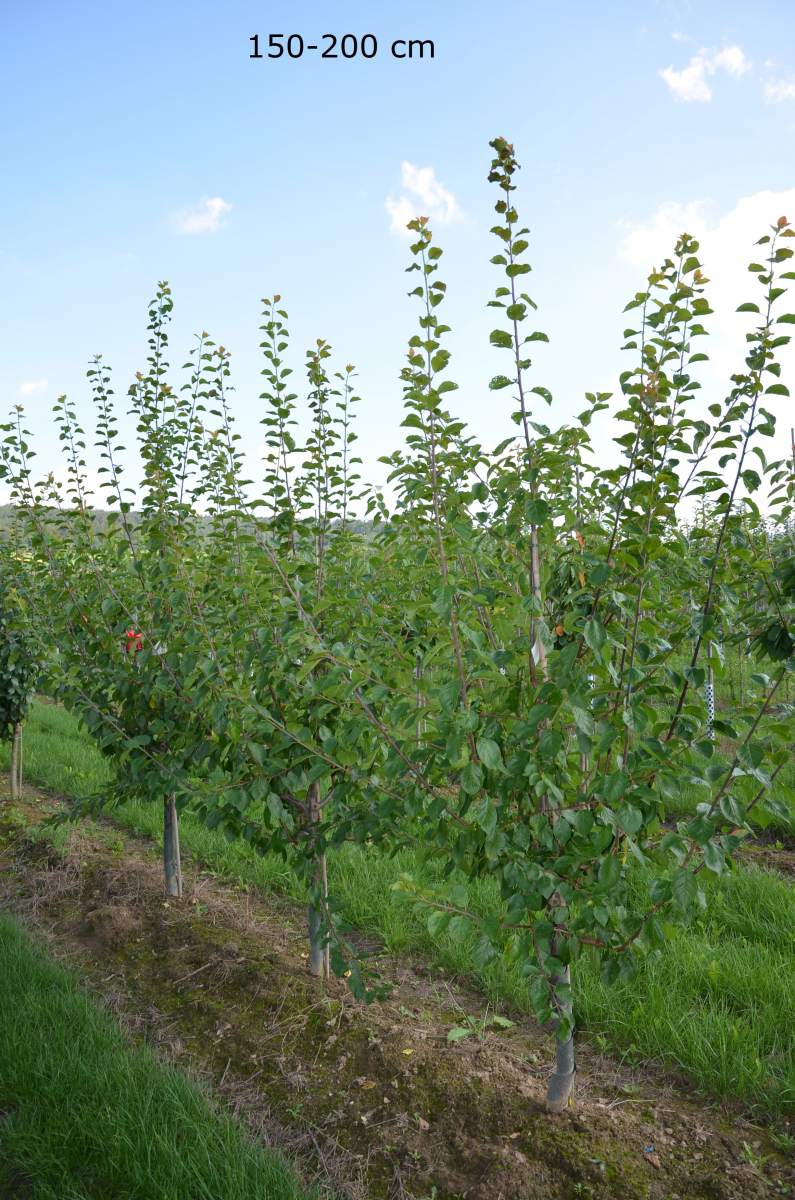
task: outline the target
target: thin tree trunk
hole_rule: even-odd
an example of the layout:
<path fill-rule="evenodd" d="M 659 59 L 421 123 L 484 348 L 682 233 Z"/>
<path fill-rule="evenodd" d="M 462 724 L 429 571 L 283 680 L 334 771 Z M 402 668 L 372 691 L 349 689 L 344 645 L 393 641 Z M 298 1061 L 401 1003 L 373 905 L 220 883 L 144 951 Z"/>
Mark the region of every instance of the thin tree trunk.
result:
<path fill-rule="evenodd" d="M 178 898 L 182 898 L 182 879 L 178 819 L 174 795 L 169 795 L 164 801 L 164 868 L 165 890 L 167 895 Z"/>
<path fill-rule="evenodd" d="M 323 893 L 325 899 L 328 895 L 328 883 L 327 860 L 325 852 L 321 859 L 320 868 Z M 331 970 L 330 969 L 330 944 L 327 943 L 324 949 L 324 972 L 326 980 L 330 979 Z"/>
<path fill-rule="evenodd" d="M 745 703 L 745 663 L 746 657 L 750 655 L 751 646 L 749 637 L 745 640 L 745 656 L 740 650 L 739 657 L 739 702 L 741 706 Z"/>
<path fill-rule="evenodd" d="M 322 934 L 322 911 L 310 903 L 308 910 L 308 926 L 310 953 L 309 965 L 311 974 L 322 979 L 328 976 L 329 959 L 330 955 L 328 947 L 324 945 Z M 319 784 L 315 782 L 310 785 L 308 792 L 308 818 L 310 826 L 316 825 L 320 819 L 320 801 Z M 316 859 L 315 866 L 314 881 L 324 899 L 327 894 L 327 867 L 324 853 Z"/>
<path fill-rule="evenodd" d="M 573 1032 L 569 1032 L 568 1038 L 562 1039 L 556 1035 L 556 1060 L 555 1069 L 549 1078 L 546 1102 L 547 1111 L 558 1113 L 565 1111 L 570 1101 L 576 1077 L 576 1067 L 574 1047 Z M 570 967 L 566 965 L 561 975 L 552 979 L 553 1002 L 559 1014 L 567 1018 L 567 1023 L 573 1031 L 573 1015 L 571 998 L 564 1000 L 559 995 L 557 989 L 560 985 L 570 986 Z M 556 1031 L 559 1026 L 559 1017 L 556 1021 Z"/>
<path fill-rule="evenodd" d="M 531 624 L 531 639 L 543 680 L 548 679 L 548 669 L 546 651 L 538 626 L 541 620 L 542 601 L 541 578 L 538 532 L 537 526 L 533 525 L 531 529 L 531 580 L 534 602 L 539 611 L 533 617 Z"/>
<path fill-rule="evenodd" d="M 10 796 L 13 801 L 16 797 L 16 782 L 17 778 L 16 763 L 17 742 L 16 735 L 16 730 L 12 735 L 10 757 L 10 774 L 9 778 L 10 786 Z"/>
<path fill-rule="evenodd" d="M 17 723 L 14 728 L 11 745 L 10 780 L 10 791 L 12 800 L 20 798 L 21 794 L 21 724 Z"/>

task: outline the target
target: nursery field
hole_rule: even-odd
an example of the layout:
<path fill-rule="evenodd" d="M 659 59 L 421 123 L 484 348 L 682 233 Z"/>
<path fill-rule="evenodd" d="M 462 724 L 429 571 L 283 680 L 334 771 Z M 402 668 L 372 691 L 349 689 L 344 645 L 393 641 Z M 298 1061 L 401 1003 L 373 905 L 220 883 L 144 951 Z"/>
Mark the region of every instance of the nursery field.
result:
<path fill-rule="evenodd" d="M 715 1095 L 741 1098 L 752 1112 L 780 1119 L 795 1111 L 795 837 L 781 831 L 749 846 L 737 869 L 710 883 L 706 911 L 666 944 L 660 956 L 626 984 L 603 985 L 595 965 L 585 961 L 574 982 L 575 1002 L 582 1026 L 595 1042 L 625 1061 L 654 1061 L 686 1076 L 695 1087 Z M 530 1015 L 527 982 L 518 968 L 499 964 L 477 970 L 472 967 L 472 938 L 433 937 L 409 898 L 393 888 L 405 873 L 431 884 L 438 882 L 439 870 L 433 855 L 404 850 L 390 857 L 372 849 L 350 846 L 329 859 L 330 891 L 338 898 L 346 921 L 390 955 L 421 953 L 432 963 L 475 984 L 487 1001 Z M 77 798 L 109 784 L 109 767 L 73 716 L 55 705 L 35 701 L 27 730 L 27 768 L 31 781 L 65 797 Z M 206 827 L 187 809 L 179 825 L 182 845 L 199 864 L 238 887 L 306 903 L 307 886 L 279 855 L 263 854 Z M 162 820 L 151 805 L 130 801 L 108 811 L 112 824 L 162 843 Z M 484 916 L 501 911 L 499 892 L 493 882 L 482 880 L 472 900 Z"/>
<path fill-rule="evenodd" d="M 0 811 L 4 1055 L 0 1060 L 0 1168 L 9 1186 L 30 1197 L 328 1195 L 397 1200 L 571 1200 L 575 1197 L 722 1200 L 795 1194 L 795 1100 L 795 457 L 772 457 L 776 398 L 789 396 L 779 360 L 795 319 L 786 302 L 795 228 L 781 215 L 755 240 L 735 373 L 701 396 L 711 305 L 698 240 L 685 232 L 627 303 L 616 392 L 586 392 L 579 414 L 562 423 L 530 357 L 548 336 L 537 328 L 513 146 L 501 136 L 490 142 L 495 281 L 488 348 L 503 369 L 487 385 L 494 413 L 504 397 L 506 437 L 484 447 L 457 415 L 441 250 L 426 216 L 409 220 L 408 268 L 417 320 L 401 370 L 403 442 L 378 460 L 385 483 L 369 485 L 357 445 L 357 370 L 320 337 L 294 370 L 288 312 L 279 293 L 262 300 L 260 421 L 264 440 L 256 475 L 235 422 L 230 351 L 202 331 L 179 372 L 171 369 L 172 288 L 161 281 L 148 308 L 144 362 L 121 401 L 103 357 L 90 360 L 87 405 L 61 395 L 52 409 L 61 462 L 44 470 L 22 404 L 0 428 L 0 478 L 11 493 L 0 540 L 0 765 L 9 772 Z M 87 1096 L 78 1141 L 63 1095 Z"/>
<path fill-rule="evenodd" d="M 470 945 L 445 935 L 434 939 L 408 899 L 391 889 L 405 871 L 434 881 L 434 857 L 405 851 L 394 857 L 352 846 L 330 860 L 330 886 L 361 944 L 375 955 L 394 991 L 384 1002 L 350 1008 L 337 986 L 323 1001 L 300 959 L 301 915 L 307 887 L 279 856 L 262 855 L 211 830 L 185 810 L 179 829 L 192 876 L 182 900 L 163 903 L 151 846 L 162 843 L 162 827 L 151 807 L 132 801 L 110 809 L 102 823 L 41 827 L 65 802 L 111 784 L 108 764 L 71 714 L 48 701 L 34 701 L 26 731 L 26 777 L 47 790 L 26 792 L 21 807 L 4 809 L 2 866 L 15 865 L 14 880 L 2 883 L 3 903 L 60 957 L 66 954 L 114 1011 L 106 1018 L 68 975 L 46 964 L 17 928 L 5 922 L 0 940 L 10 965 L 3 981 L 13 1007 L 26 987 L 44 1011 L 33 1027 L 57 1030 L 42 1058 L 25 1024 L 4 1034 L 28 1039 L 22 1059 L 14 1048 L 15 1074 L 1 1081 L 13 1114 L 41 1084 L 37 1071 L 58 1083 L 35 1110 L 48 1131 L 43 1180 L 77 1180 L 75 1195 L 93 1196 L 112 1179 L 143 1195 L 254 1196 L 261 1177 L 275 1196 L 313 1187 L 357 1195 L 379 1195 L 399 1178 L 406 1191 L 451 1196 L 467 1189 L 467 1172 L 453 1170 L 457 1155 L 476 1155 L 483 1173 L 482 1196 L 508 1181 L 516 1196 L 665 1196 L 724 1196 L 789 1194 L 795 1100 L 795 904 L 791 843 L 783 832 L 710 887 L 706 910 L 629 983 L 605 986 L 586 960 L 575 978 L 575 1005 L 582 1033 L 579 1070 L 585 1081 L 573 1130 L 539 1132 L 538 1094 L 548 1050 L 531 1014 L 525 978 L 505 967 L 472 971 Z M 488 1088 L 478 1094 L 478 1119 L 491 1127 L 477 1138 L 460 1111 L 461 1089 L 473 1070 L 479 1088 L 490 1075 L 517 1088 L 518 1111 L 494 1113 Z M 15 1130 L 4 1149 L 7 1178 L 24 1179 L 36 1156 L 37 1128 Z M 199 1143 L 181 1158 L 177 1176 L 156 1157 L 160 1144 L 166 1156 L 172 1119 Z M 88 1088 L 99 1112 L 76 1135 L 61 1096 Z M 207 1083 L 189 1084 L 132 1047 L 142 1039 Z M 388 1108 L 398 1098 L 393 1085 L 423 1056 L 423 1088 L 409 1072 L 412 1115 Z M 293 1173 L 248 1146 L 252 1131 L 290 1154 Z M 79 1163 L 109 1145 L 106 1183 L 84 1176 Z M 195 1090 L 209 1084 L 243 1124 L 229 1125 Z M 474 901 L 483 914 L 500 909 L 499 891 L 484 881 Z M 362 1140 L 340 1135 L 339 1122 L 351 1118 L 367 1133 L 367 1169 L 362 1167 Z M 278 1036 L 280 1071 L 259 1072 L 259 1056 Z M 275 954 L 295 1011 L 271 994 Z M 116 1108 L 90 1085 L 96 1072 L 123 1104 Z M 533 1165 L 526 1187 L 513 1178 L 523 1162 Z M 307 1027 L 306 1013 L 319 1005 L 326 1017 Z M 296 1061 L 307 1073 L 290 1093 Z M 383 1048 L 401 1030 L 405 1044 Z M 454 1120 L 443 1121 L 439 1106 L 449 1106 Z M 111 1031 L 121 1017 L 127 1034 Z"/>

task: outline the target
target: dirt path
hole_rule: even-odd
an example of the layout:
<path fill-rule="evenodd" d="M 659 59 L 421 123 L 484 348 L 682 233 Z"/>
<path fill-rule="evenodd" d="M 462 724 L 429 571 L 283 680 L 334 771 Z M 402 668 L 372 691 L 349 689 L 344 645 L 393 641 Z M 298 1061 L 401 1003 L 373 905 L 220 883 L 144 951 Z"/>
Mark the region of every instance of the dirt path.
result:
<path fill-rule="evenodd" d="M 308 1178 L 321 1180 L 348 1197 L 497 1200 L 678 1200 L 747 1200 L 795 1193 L 795 1169 L 774 1152 L 764 1132 L 728 1108 L 710 1107 L 651 1072 L 632 1071 L 581 1046 L 576 1108 L 558 1119 L 546 1115 L 541 1104 L 552 1050 L 549 1037 L 525 1018 L 512 1029 L 449 1044 L 446 1033 L 465 1016 L 483 1017 L 484 1001 L 425 964 L 382 959 L 382 971 L 395 985 L 389 1001 L 364 1007 L 334 980 L 325 995 L 307 971 L 303 914 L 295 906 L 235 889 L 187 861 L 183 902 L 165 901 L 158 855 L 150 842 L 125 835 L 107 824 L 85 823 L 70 833 L 65 849 L 55 850 L 7 813 L 0 817 L 0 903 L 49 940 L 51 950 L 76 964 L 90 985 L 107 999 L 134 1034 L 152 1041 L 173 1061 L 205 1077 L 259 1136 L 296 1154 Z M 30 790 L 24 808 L 26 821 L 34 825 L 58 804 L 53 798 Z"/>

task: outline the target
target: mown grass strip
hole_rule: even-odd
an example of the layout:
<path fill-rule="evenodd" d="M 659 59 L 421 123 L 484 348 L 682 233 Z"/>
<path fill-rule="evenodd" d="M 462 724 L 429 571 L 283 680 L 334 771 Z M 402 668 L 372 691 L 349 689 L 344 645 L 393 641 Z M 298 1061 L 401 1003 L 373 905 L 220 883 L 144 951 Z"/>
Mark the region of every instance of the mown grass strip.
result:
<path fill-rule="evenodd" d="M 581 1028 L 634 1059 L 654 1058 L 682 1069 L 698 1087 L 718 1095 L 733 1095 L 772 1114 L 795 1111 L 795 892 L 787 881 L 771 872 L 743 868 L 709 883 L 709 907 L 695 926 L 675 933 L 657 960 L 646 962 L 633 980 L 605 989 L 593 964 L 583 959 L 575 975 L 575 998 Z M 350 924 L 381 939 L 391 953 L 419 952 L 441 967 L 474 978 L 490 999 L 530 1011 L 525 981 L 518 967 L 500 962 L 481 971 L 471 969 L 471 940 L 433 939 L 411 903 L 391 889 L 401 872 L 431 882 L 435 869 L 433 860 L 409 851 L 390 858 L 349 845 L 329 857 L 330 886 Z M 70 796 L 98 789 L 110 778 L 109 767 L 71 715 L 53 706 L 36 704 L 25 736 L 29 777 Z M 257 855 L 242 841 L 229 842 L 221 834 L 208 830 L 187 811 L 181 819 L 182 846 L 209 868 L 233 880 L 304 901 L 303 885 L 279 857 Z M 112 819 L 125 827 L 160 841 L 163 815 L 150 806 L 129 803 L 114 810 Z M 474 905 L 483 915 L 499 910 L 500 897 L 488 878 L 471 888 Z"/>
<path fill-rule="evenodd" d="M 217 1112 L 199 1087 L 180 1072 L 159 1063 L 148 1047 L 130 1047 L 115 1022 L 78 983 L 72 973 L 50 961 L 11 918 L 0 914 L 0 1196 L 34 1200 L 201 1200 L 307 1200 L 290 1168 L 276 1155 L 255 1144 L 233 1120 Z"/>

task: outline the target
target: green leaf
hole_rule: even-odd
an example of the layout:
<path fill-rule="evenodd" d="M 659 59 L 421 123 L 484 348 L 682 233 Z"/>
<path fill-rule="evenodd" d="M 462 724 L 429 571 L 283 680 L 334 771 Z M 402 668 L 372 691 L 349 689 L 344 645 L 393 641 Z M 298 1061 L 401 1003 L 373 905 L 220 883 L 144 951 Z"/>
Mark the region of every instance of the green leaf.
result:
<path fill-rule="evenodd" d="M 465 793 L 471 795 L 476 794 L 481 790 L 483 779 L 481 765 L 469 762 L 462 771 L 459 778 L 461 788 Z"/>
<path fill-rule="evenodd" d="M 550 513 L 550 506 L 548 502 L 541 498 L 537 498 L 529 497 L 525 503 L 525 512 L 527 520 L 538 527 L 548 520 Z"/>
<path fill-rule="evenodd" d="M 721 874 L 725 868 L 725 854 L 721 847 L 715 842 L 708 842 L 703 848 L 703 852 L 704 862 L 708 869 L 717 874 Z"/>
<path fill-rule="evenodd" d="M 450 921 L 450 914 L 440 910 L 435 910 L 427 917 L 427 926 L 431 937 L 435 939 L 440 937 L 447 927 Z"/>
<path fill-rule="evenodd" d="M 614 887 L 619 881 L 621 877 L 621 864 L 619 859 L 616 855 L 608 854 L 602 860 L 598 870 L 598 883 L 603 887 L 609 889 Z"/>
<path fill-rule="evenodd" d="M 487 796 L 483 796 L 469 809 L 468 817 L 476 824 L 490 837 L 494 832 L 497 824 L 497 811 L 494 802 Z"/>
<path fill-rule="evenodd" d="M 689 911 L 694 905 L 698 892 L 698 886 L 693 872 L 686 868 L 680 868 L 675 874 L 672 881 L 672 895 L 675 902 L 683 912 Z"/>
<path fill-rule="evenodd" d="M 591 713 L 581 708 L 573 706 L 572 711 L 577 728 L 587 735 L 592 735 L 594 732 L 594 722 Z"/>
<path fill-rule="evenodd" d="M 474 966 L 477 970 L 481 970 L 497 956 L 497 952 L 490 939 L 486 934 L 482 934 L 478 939 L 472 951 L 472 961 Z M 498 1020 L 495 1016 L 494 1023 Z"/>
<path fill-rule="evenodd" d="M 603 649 L 607 641 L 607 636 L 601 621 L 598 616 L 595 615 L 588 618 L 585 622 L 583 628 L 583 635 L 587 644 L 598 658 L 601 659 Z"/>
<path fill-rule="evenodd" d="M 616 814 L 618 822 L 622 829 L 629 834 L 636 834 L 641 828 L 643 824 L 643 814 L 641 810 L 632 804 L 628 804 L 621 805 Z"/>
<path fill-rule="evenodd" d="M 501 750 L 499 746 L 493 739 L 486 737 L 481 737 L 477 739 L 476 745 L 478 756 L 484 766 L 491 770 L 505 771 Z"/>

